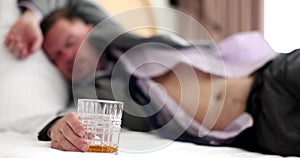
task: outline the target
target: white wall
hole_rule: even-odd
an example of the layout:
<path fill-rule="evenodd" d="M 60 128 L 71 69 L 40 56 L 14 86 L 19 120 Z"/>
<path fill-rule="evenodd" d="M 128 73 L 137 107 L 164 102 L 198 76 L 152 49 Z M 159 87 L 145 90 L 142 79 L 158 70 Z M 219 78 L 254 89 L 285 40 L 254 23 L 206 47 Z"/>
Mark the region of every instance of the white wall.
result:
<path fill-rule="evenodd" d="M 156 23 L 159 25 L 167 26 L 168 29 L 174 30 L 178 30 L 178 25 L 176 20 L 176 16 L 175 15 L 173 16 L 167 15 L 161 12 L 159 13 L 155 13 Z M 158 7 L 169 8 L 173 8 L 170 5 L 168 0 L 150 0 L 150 2 L 153 6 Z M 169 33 L 166 31 L 160 30 L 157 32 L 162 33 Z"/>
<path fill-rule="evenodd" d="M 264 26 L 265 37 L 275 51 L 280 52 L 289 52 L 295 49 L 300 48 L 300 11 L 299 6 L 300 8 L 300 0 L 265 0 L 265 28 Z"/>

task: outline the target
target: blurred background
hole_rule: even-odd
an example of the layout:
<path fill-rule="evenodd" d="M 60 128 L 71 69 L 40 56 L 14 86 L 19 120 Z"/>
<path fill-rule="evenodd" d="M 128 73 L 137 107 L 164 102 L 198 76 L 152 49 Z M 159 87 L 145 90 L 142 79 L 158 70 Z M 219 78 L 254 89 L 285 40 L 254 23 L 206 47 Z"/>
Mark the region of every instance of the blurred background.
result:
<path fill-rule="evenodd" d="M 284 53 L 289 52 L 299 47 L 297 37 L 300 33 L 300 20 L 298 20 L 300 1 L 298 0 L 130 0 L 120 6 L 120 1 L 116 0 L 104 1 L 106 0 L 97 0 L 112 14 L 113 14 L 130 9 L 135 9 L 131 6 L 152 6 L 176 9 L 192 17 L 203 25 L 213 38 L 216 41 L 221 40 L 235 33 L 254 30 L 259 31 L 262 33 L 275 51 Z M 152 23 L 167 25 L 180 34 L 192 40 L 200 39 L 199 34 L 194 33 L 197 28 L 186 19 L 176 17 L 176 15 L 173 17 L 161 15 L 163 13 L 157 13 L 153 12 L 146 15 L 148 19 L 152 20 Z M 144 29 L 142 34 L 148 36 L 162 31 L 150 29 L 146 31 Z"/>

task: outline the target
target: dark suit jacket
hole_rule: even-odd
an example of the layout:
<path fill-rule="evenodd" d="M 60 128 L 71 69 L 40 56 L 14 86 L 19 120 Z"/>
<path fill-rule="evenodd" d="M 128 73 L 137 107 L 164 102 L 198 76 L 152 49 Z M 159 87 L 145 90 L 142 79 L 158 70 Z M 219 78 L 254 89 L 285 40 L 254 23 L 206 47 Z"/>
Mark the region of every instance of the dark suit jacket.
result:
<path fill-rule="evenodd" d="M 29 2 L 36 6 L 40 10 L 44 17 L 51 13 L 56 9 L 64 7 L 72 9 L 87 23 L 93 24 L 95 26 L 100 23 L 94 30 L 90 36 L 92 41 L 100 53 L 109 53 L 111 48 L 116 48 L 125 51 L 137 45 L 149 42 L 155 42 L 168 45 L 172 47 L 179 48 L 186 47 L 171 39 L 169 36 L 157 36 L 146 38 L 128 32 L 112 19 L 107 19 L 108 15 L 102 8 L 92 1 L 86 0 L 19 0 L 19 2 Z M 143 131 L 147 131 L 151 129 L 151 125 L 149 121 L 149 117 L 138 117 L 141 116 L 145 116 L 145 112 L 141 109 L 139 104 L 145 104 L 148 102 L 148 98 L 142 95 L 132 78 L 129 88 L 131 97 L 126 93 L 117 99 L 124 101 L 125 105 L 122 122 L 124 126 L 132 130 Z M 97 78 L 96 81 L 83 86 L 73 84 L 73 93 L 75 104 L 78 98 L 96 98 L 116 100 L 111 90 L 111 85 L 112 81 L 110 76 L 104 76 L 106 77 Z M 47 133 L 48 130 L 55 121 L 53 121 L 40 132 L 39 137 L 40 140 L 49 140 Z M 120 84 L 118 85 L 124 89 L 120 89 L 120 93 L 128 90 L 128 83 L 124 83 L 121 77 L 113 84 Z M 71 107 L 75 110 L 74 106 Z M 96 90 L 96 96 L 94 95 Z"/>

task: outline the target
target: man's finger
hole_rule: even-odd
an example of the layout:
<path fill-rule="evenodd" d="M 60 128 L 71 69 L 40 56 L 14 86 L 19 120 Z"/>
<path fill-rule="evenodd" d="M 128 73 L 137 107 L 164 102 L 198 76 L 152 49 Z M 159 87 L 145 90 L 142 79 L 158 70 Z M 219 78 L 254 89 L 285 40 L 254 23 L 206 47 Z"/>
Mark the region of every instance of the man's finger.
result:
<path fill-rule="evenodd" d="M 14 36 L 14 34 L 11 30 L 7 35 L 4 42 L 6 46 L 8 46 L 12 40 Z"/>
<path fill-rule="evenodd" d="M 67 123 L 73 130 L 78 136 L 83 137 L 85 133 L 85 130 L 79 119 L 77 114 L 75 113 L 71 113 L 66 116 Z"/>
<path fill-rule="evenodd" d="M 17 35 L 11 35 L 9 38 L 9 42 L 7 43 L 8 45 L 7 44 L 8 49 L 12 52 L 13 55 L 19 58 L 20 56 L 20 51 L 18 47 L 18 45 L 20 42 L 20 37 L 19 39 Z"/>
<path fill-rule="evenodd" d="M 5 45 L 9 48 L 7 49 L 12 50 L 13 46 L 14 35 L 13 37 L 13 35 L 9 35 L 6 40 L 5 43 Z"/>
<path fill-rule="evenodd" d="M 59 145 L 57 141 L 55 140 L 56 141 L 51 141 L 51 148 L 58 149 L 59 147 Z"/>
<path fill-rule="evenodd" d="M 11 51 L 12 51 L 15 56 L 19 58 L 21 58 L 21 54 L 19 49 L 15 44 L 14 46 Z"/>
<path fill-rule="evenodd" d="M 28 57 L 29 54 L 28 53 L 27 49 L 24 47 L 23 46 L 20 50 L 21 56 L 23 60 L 24 58 Z"/>
<path fill-rule="evenodd" d="M 72 144 L 69 140 L 65 138 L 63 134 L 61 133 L 62 134 L 58 135 L 57 140 L 58 144 L 63 150 L 70 151 L 80 151 L 77 147 Z"/>
<path fill-rule="evenodd" d="M 7 46 L 9 46 L 11 40 L 11 36 L 9 35 L 7 35 L 5 39 L 4 44 Z"/>
<path fill-rule="evenodd" d="M 40 48 L 42 44 L 42 40 L 41 39 L 37 39 L 35 40 L 31 43 L 28 51 L 31 53 L 35 52 L 36 51 Z"/>
<path fill-rule="evenodd" d="M 8 48 L 12 53 L 14 56 L 19 58 L 20 57 L 20 53 L 14 43 L 11 42 L 8 47 Z"/>
<path fill-rule="evenodd" d="M 82 151 L 86 151 L 88 148 L 88 144 L 83 138 L 78 136 L 78 135 L 74 133 L 73 129 L 68 125 L 66 125 L 61 129 L 62 131 L 62 133 L 65 138 L 77 148 Z"/>

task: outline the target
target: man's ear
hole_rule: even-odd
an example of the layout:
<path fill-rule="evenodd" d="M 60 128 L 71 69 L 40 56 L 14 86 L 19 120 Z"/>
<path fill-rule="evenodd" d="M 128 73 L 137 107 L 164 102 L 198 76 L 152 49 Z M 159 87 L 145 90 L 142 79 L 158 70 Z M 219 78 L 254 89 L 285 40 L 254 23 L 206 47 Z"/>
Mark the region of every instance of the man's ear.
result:
<path fill-rule="evenodd" d="M 89 32 L 93 30 L 94 26 L 91 24 L 87 24 L 87 27 Z"/>

